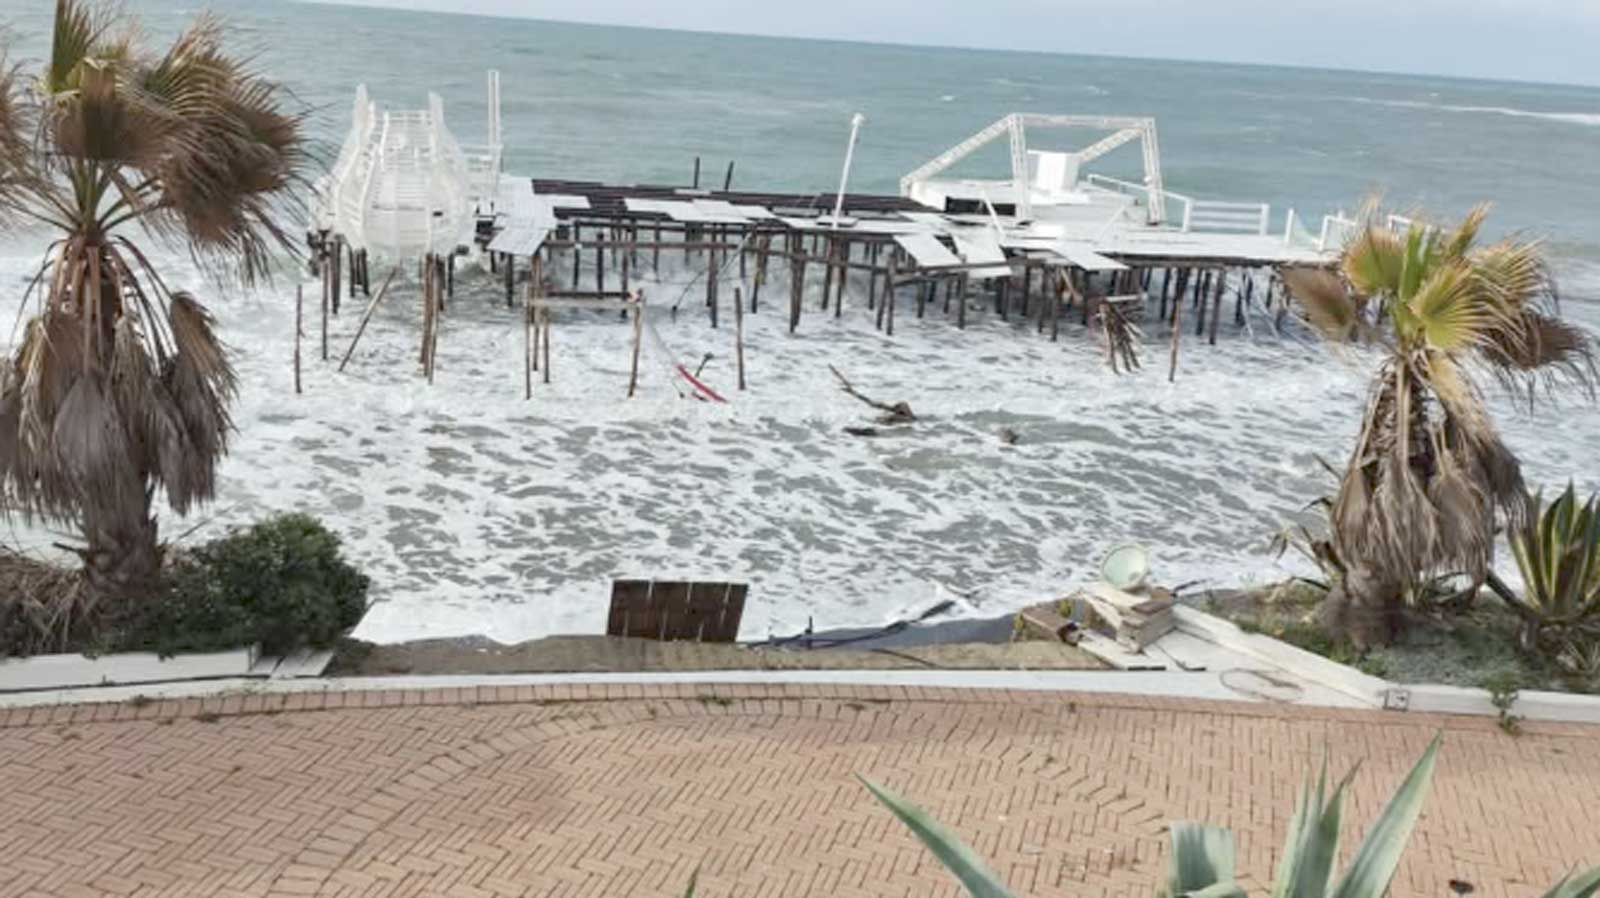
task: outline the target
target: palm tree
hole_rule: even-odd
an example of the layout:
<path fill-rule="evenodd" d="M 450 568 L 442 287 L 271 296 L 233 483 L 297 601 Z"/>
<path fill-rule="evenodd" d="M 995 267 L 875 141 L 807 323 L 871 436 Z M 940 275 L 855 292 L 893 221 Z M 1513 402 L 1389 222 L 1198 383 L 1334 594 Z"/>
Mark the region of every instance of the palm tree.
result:
<path fill-rule="evenodd" d="M 1373 342 L 1384 352 L 1371 386 L 1360 431 L 1330 511 L 1331 540 L 1346 572 L 1323 603 L 1323 623 L 1330 631 L 1363 646 L 1388 642 L 1402 627 L 1402 611 L 1438 575 L 1465 574 L 1481 585 L 1492 563 L 1497 513 L 1512 524 L 1526 519 L 1528 502 L 1519 463 L 1490 421 L 1480 383 L 1490 377 L 1532 403 L 1541 388 L 1569 379 L 1592 394 L 1596 378 L 1589 338 L 1582 329 L 1555 317 L 1555 285 L 1538 244 L 1513 238 L 1482 246 L 1477 239 L 1488 209 L 1480 205 L 1450 230 L 1415 222 L 1403 233 L 1378 223 L 1376 208 L 1369 209 L 1365 226 L 1345 245 L 1336 271 L 1300 270 L 1286 273 L 1285 279 L 1310 321 L 1331 343 Z"/>
<path fill-rule="evenodd" d="M 36 79 L 25 80 L 0 60 L 0 218 L 48 229 L 55 237 L 23 303 L 31 315 L 0 375 L 0 479 L 9 513 L 67 522 L 81 531 L 85 579 L 95 595 L 134 595 L 160 574 L 161 550 L 153 504 L 159 490 L 178 515 L 213 497 L 217 464 L 226 452 L 236 377 L 209 313 L 194 295 L 168 287 L 137 238 L 180 244 L 217 283 L 247 285 L 265 276 L 275 251 L 293 246 L 284 227 L 287 200 L 305 162 L 301 116 L 282 112 L 279 89 L 224 49 L 220 24 L 201 16 L 161 54 L 146 53 L 135 30 L 109 10 L 58 0 L 49 59 Z"/>

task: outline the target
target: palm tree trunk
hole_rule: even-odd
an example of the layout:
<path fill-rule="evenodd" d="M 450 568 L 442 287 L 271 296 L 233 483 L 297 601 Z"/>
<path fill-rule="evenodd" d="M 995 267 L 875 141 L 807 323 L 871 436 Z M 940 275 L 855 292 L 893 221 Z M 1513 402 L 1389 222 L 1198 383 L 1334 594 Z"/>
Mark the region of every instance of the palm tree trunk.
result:
<path fill-rule="evenodd" d="M 1359 649 L 1390 644 L 1401 631 L 1401 584 L 1375 567 L 1363 564 L 1353 564 L 1325 598 L 1319 610 L 1322 627 L 1334 639 L 1347 641 Z"/>
<path fill-rule="evenodd" d="M 83 495 L 81 502 L 81 526 L 86 545 L 83 555 L 87 585 L 100 599 L 140 599 L 153 591 L 160 573 L 162 558 L 157 521 L 152 511 L 153 489 L 135 467 L 128 466 L 116 483 Z"/>

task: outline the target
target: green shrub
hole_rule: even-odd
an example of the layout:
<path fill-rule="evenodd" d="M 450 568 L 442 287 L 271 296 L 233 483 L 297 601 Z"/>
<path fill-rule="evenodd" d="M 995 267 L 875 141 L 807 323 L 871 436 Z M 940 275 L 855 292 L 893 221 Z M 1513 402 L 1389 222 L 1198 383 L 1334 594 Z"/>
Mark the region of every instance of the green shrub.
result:
<path fill-rule="evenodd" d="M 115 640 L 117 650 L 158 652 L 164 654 L 223 650 L 259 642 L 266 653 L 282 654 L 304 646 L 326 647 L 356 623 L 365 611 L 369 579 L 342 559 L 339 539 L 313 518 L 301 513 L 274 517 L 201 546 L 175 559 L 168 570 L 168 583 L 157 598 L 130 608 Z"/>

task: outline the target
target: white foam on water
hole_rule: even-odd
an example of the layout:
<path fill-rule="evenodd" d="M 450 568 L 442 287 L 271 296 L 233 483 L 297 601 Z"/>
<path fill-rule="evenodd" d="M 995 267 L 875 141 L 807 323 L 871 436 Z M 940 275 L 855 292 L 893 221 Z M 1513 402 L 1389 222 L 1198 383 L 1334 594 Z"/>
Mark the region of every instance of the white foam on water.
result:
<path fill-rule="evenodd" d="M 1068 316 L 1059 344 L 974 303 L 965 332 L 942 314 L 942 295 L 919 322 L 909 291 L 902 295 L 893 339 L 873 330 L 864 282 L 853 279 L 842 319 L 817 309 L 821 275 L 814 271 L 799 334 L 787 334 L 787 283 L 775 276 L 745 322 L 749 391 L 734 389 L 732 278 L 722 286 L 721 328 L 709 327 L 700 285 L 692 286 L 675 319 L 665 310 L 682 286 L 648 286 L 654 323 L 676 357 L 691 364 L 713 352 L 703 378 L 732 401 L 725 405 L 680 399 L 661 353 L 647 339 L 637 398 L 626 399 L 630 326 L 614 312 L 561 311 L 552 330 L 552 382 L 523 400 L 522 329 L 496 278 L 463 271 L 441 331 L 435 384 L 420 377 L 417 287 L 400 286 L 377 312 L 346 372 L 335 368 L 359 321 L 363 299 L 349 300 L 330 327 L 331 362 L 319 361 L 316 283 L 307 284 L 304 396 L 292 393 L 293 282 L 247 294 L 207 286 L 178 255 L 164 260 L 174 282 L 212 300 L 241 375 L 237 438 L 222 470 L 220 495 L 190 540 L 278 511 L 301 510 L 323 517 L 374 581 L 374 605 L 356 635 L 383 642 L 479 633 L 503 641 L 602 630 L 611 579 L 636 576 L 748 580 L 752 585 L 743 636 L 885 622 L 955 595 L 964 614 L 996 614 L 1063 593 L 1092 573 L 1106 549 L 1131 541 L 1152 547 L 1158 581 L 1232 584 L 1272 579 L 1304 568 L 1265 555 L 1269 535 L 1330 486 L 1315 457 L 1341 462 L 1361 412 L 1367 360 L 1334 358 L 1308 340 L 1273 337 L 1264 318 L 1238 334 L 1227 306 L 1219 346 L 1184 333 L 1177 383 L 1167 383 L 1167 328 L 1152 323 L 1140 373 L 1116 377 L 1103 364 L 1097 339 Z M 1500 421 L 1534 480 L 1600 487 L 1593 463 L 1600 422 L 1594 407 L 1570 401 L 1530 417 L 1499 402 Z M 911 404 L 919 420 L 873 439 L 847 435 L 844 426 L 871 424 L 872 411 L 838 390 L 827 365 L 837 365 L 865 394 Z M 0 246 L 1 313 L 13 314 L 39 246 Z M 1001 427 L 1018 432 L 1014 447 L 997 438 Z M 167 521 L 169 536 L 196 523 Z"/>
<path fill-rule="evenodd" d="M 1361 97 L 1342 97 L 1345 101 L 1401 108 L 1427 109 L 1463 113 L 1474 113 L 1539 119 L 1600 128 L 1600 112 L 1550 112 L 1502 106 L 1471 105 Z"/>

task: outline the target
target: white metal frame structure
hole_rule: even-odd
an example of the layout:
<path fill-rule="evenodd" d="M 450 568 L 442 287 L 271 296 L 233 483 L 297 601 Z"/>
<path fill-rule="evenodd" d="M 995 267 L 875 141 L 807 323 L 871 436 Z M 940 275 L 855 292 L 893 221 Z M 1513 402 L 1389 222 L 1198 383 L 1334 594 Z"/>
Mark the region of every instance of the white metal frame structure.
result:
<path fill-rule="evenodd" d="M 430 92 L 426 110 L 379 110 L 363 85 L 357 88 L 350 129 L 334 167 L 317 185 L 313 214 L 314 226 L 342 237 L 350 247 L 399 260 L 434 253 L 450 253 L 470 238 L 478 209 L 493 201 L 498 188 L 502 156 L 498 72 L 488 73 L 488 143 L 463 149 L 445 123 L 442 99 Z"/>
<path fill-rule="evenodd" d="M 1147 210 L 1150 225 L 1165 221 L 1165 192 L 1162 181 L 1156 125 L 1154 118 L 1013 113 L 999 120 L 926 163 L 901 179 L 901 196 L 912 197 L 918 184 L 926 182 L 986 145 L 1003 136 L 1009 137 L 1012 178 L 1017 196 L 1016 218 L 1025 221 L 1033 219 L 1028 160 L 1028 129 L 1081 127 L 1109 130 L 1112 134 L 1089 146 L 1070 154 L 1078 167 L 1133 140 L 1139 140 L 1143 149 L 1144 188 L 1148 195 Z"/>

